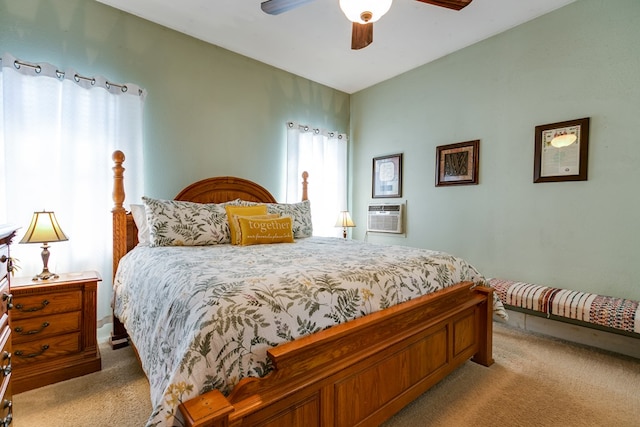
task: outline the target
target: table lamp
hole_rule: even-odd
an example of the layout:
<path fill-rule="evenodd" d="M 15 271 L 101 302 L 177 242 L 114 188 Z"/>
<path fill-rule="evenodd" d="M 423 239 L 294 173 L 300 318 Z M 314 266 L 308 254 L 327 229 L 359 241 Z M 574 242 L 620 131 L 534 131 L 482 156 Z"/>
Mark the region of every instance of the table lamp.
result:
<path fill-rule="evenodd" d="M 46 280 L 59 277 L 48 270 L 49 248 L 48 243 L 52 242 L 67 241 L 68 239 L 61 229 L 56 219 L 54 212 L 43 211 L 41 212 L 34 212 L 31 223 L 22 239 L 19 243 L 42 243 L 42 251 L 43 271 L 39 274 L 33 277 L 33 280 Z"/>
<path fill-rule="evenodd" d="M 343 227 L 343 238 L 346 239 L 347 235 L 347 227 L 355 227 L 355 225 L 351 218 L 351 217 L 348 211 L 341 211 L 338 217 L 336 222 L 335 227 Z"/>

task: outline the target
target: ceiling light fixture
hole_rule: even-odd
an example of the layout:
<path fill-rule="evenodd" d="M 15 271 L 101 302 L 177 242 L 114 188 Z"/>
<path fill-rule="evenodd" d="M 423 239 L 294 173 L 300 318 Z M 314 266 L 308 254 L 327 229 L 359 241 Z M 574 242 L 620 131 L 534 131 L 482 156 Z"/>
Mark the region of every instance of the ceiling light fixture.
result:
<path fill-rule="evenodd" d="M 341 9 L 347 18 L 352 22 L 362 24 L 377 22 L 390 8 L 393 0 L 340 0 L 339 4 Z"/>

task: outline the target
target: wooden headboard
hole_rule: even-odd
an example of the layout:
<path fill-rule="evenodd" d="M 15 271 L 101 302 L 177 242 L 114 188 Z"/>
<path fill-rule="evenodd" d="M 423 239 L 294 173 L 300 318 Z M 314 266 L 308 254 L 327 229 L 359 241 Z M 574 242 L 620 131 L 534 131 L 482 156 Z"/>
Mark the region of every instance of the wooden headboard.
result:
<path fill-rule="evenodd" d="M 221 203 L 237 199 L 265 203 L 276 203 L 277 201 L 269 191 L 257 183 L 245 179 L 229 176 L 223 176 L 204 179 L 187 186 L 175 196 L 175 200 L 203 203 Z M 115 275 L 119 261 L 125 254 L 136 246 L 138 242 L 138 231 L 131 214 L 124 209 L 125 192 L 124 187 L 124 166 L 125 156 L 123 152 L 118 150 L 113 153 L 112 158 L 114 162 L 113 170 L 114 176 L 113 196 L 114 206 L 112 210 L 113 222 L 113 275 Z M 307 183 L 308 173 L 303 171 L 302 178 L 302 200 L 308 200 Z"/>

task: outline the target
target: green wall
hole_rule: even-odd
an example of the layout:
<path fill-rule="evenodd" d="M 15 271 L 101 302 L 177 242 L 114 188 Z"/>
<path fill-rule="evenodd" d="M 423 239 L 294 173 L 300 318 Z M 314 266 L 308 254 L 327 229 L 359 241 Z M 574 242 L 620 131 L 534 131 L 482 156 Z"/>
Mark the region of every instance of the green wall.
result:
<path fill-rule="evenodd" d="M 186 185 L 205 177 L 231 175 L 251 179 L 264 185 L 279 200 L 285 199 L 286 145 L 285 123 L 291 120 L 345 133 L 349 125 L 349 95 L 149 22 L 91 0 L 0 0 L 0 57 L 4 51 L 26 61 L 51 63 L 63 68 L 71 67 L 84 76 L 103 75 L 115 82 L 137 84 L 146 89 L 144 143 L 146 194 L 155 197 L 171 198 Z M 104 319 L 110 312 L 111 288 L 107 272 L 101 272 L 105 280 L 98 290 L 98 319 Z M 112 165 L 110 158 L 104 164 L 94 166 L 108 171 Z"/>
<path fill-rule="evenodd" d="M 116 82 L 130 82 L 140 85 L 148 91 L 145 106 L 145 173 L 147 194 L 156 197 L 172 197 L 187 184 L 199 179 L 217 175 L 237 175 L 260 182 L 279 199 L 285 199 L 286 134 L 285 123 L 292 120 L 346 133 L 349 125 L 349 95 L 125 13 L 91 0 L 0 0 L 0 54 L 8 52 L 21 59 L 34 62 L 49 62 L 61 67 L 73 67 L 82 75 L 103 75 Z"/>
<path fill-rule="evenodd" d="M 465 49 L 351 96 L 352 184 L 352 208 L 357 226 L 353 232 L 354 238 L 365 238 L 366 206 L 371 200 L 371 157 L 404 152 L 404 199 L 407 204 L 407 236 L 401 237 L 369 234 L 368 240 L 443 250 L 466 257 L 488 277 L 498 277 L 630 298 L 640 299 L 640 84 L 640 0 L 580 0 L 565 7 Z M 534 126 L 590 116 L 588 181 L 533 184 Z M 480 138 L 479 186 L 434 187 L 436 146 Z"/>

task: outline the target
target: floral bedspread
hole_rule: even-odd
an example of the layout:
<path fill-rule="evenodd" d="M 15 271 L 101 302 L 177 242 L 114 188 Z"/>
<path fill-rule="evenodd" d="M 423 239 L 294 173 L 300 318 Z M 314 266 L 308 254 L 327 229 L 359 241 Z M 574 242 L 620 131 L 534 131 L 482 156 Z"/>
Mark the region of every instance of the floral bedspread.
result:
<path fill-rule="evenodd" d="M 462 281 L 485 283 L 484 277 L 473 267 L 461 259 L 445 253 L 399 246 L 386 246 L 334 238 L 311 237 L 294 243 L 250 246 L 217 245 L 202 247 L 137 247 L 121 260 L 114 283 L 114 311 L 125 326 L 135 344 L 150 384 L 153 411 L 147 426 L 182 426 L 177 407 L 180 403 L 215 388 L 227 395 L 242 377 L 266 375 L 272 368 L 265 351 L 276 345 L 440 289 Z M 494 299 L 494 311 L 502 309 L 499 299 Z"/>

